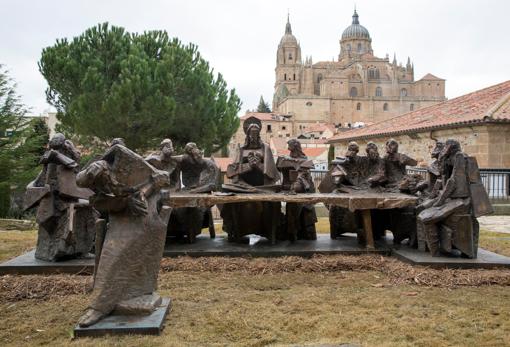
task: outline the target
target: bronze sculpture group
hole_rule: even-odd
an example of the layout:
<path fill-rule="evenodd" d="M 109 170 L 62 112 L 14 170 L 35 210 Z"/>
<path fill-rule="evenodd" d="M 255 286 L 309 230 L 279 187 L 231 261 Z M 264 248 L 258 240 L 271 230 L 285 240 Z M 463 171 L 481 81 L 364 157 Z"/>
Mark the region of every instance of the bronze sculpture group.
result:
<path fill-rule="evenodd" d="M 48 149 L 41 159 L 43 169 L 36 179 L 27 186 L 25 208 L 37 207 L 36 219 L 39 226 L 36 258 L 53 261 L 85 256 L 91 251 L 95 252 L 94 285 L 90 307 L 78 322 L 81 327 L 90 326 L 111 313 L 140 315 L 149 314 L 161 303 L 161 298 L 155 293 L 160 262 L 167 239 L 184 239 L 191 244 L 204 227 L 210 229 L 211 237 L 215 236 L 210 206 L 170 208 L 173 194 L 211 194 L 219 189 L 220 172 L 213 159 L 206 159 L 195 143 L 187 143 L 183 155 L 175 155 L 171 139 L 161 141 L 160 151 L 144 158 L 127 148 L 122 139 L 115 139 L 105 153 L 78 170 L 79 153 L 71 142 L 61 134 L 56 134 L 50 141 Z M 332 194 L 404 192 L 418 197 L 417 207 L 369 211 L 373 221 L 375 238 L 381 238 L 387 229 L 393 232 L 395 244 L 409 238 L 410 245 L 436 256 L 444 255 L 477 258 L 479 225 L 476 218 L 492 212 L 492 207 L 481 181 L 476 159 L 463 153 L 457 140 L 438 141 L 431 155 L 433 160 L 427 170 L 427 178 L 407 173 L 407 166 L 415 166 L 417 161 L 398 151 L 398 142 L 390 139 L 386 144 L 386 154 L 381 158 L 376 144 L 369 142 L 365 149 L 366 155 L 359 155 L 359 146 L 354 142 L 349 143 L 345 156 L 336 159 L 318 188 L 321 193 Z M 306 157 L 298 140 L 288 140 L 289 154 L 274 159 L 270 147 L 260 139 L 261 124 L 257 118 L 245 120 L 244 127 L 246 138 L 244 144 L 239 146 L 233 162 L 227 167 L 226 177 L 231 180 L 222 185 L 223 194 L 311 194 L 316 192 L 311 173 L 313 162 Z M 313 240 L 317 238 L 315 227 L 317 220 L 313 204 L 288 202 L 283 210 L 279 201 L 258 201 L 254 199 L 248 202 L 226 203 L 219 207 L 228 241 L 245 243 L 249 234 L 255 234 L 268 238 L 273 244 L 278 240 Z M 329 205 L 331 238 L 335 239 L 350 231 L 361 236 L 365 215 L 347 208 Z"/>

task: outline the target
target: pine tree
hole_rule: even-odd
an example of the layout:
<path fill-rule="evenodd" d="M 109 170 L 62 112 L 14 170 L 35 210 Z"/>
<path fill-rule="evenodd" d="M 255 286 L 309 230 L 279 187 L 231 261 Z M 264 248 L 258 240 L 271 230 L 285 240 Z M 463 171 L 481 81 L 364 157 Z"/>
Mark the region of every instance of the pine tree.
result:
<path fill-rule="evenodd" d="M 234 89 L 229 90 L 221 74 L 214 74 L 212 69 L 193 44 L 183 45 L 177 38 L 171 39 L 165 31 L 149 31 L 142 34 L 130 33 L 121 28 L 104 23 L 89 29 L 71 41 L 65 39 L 57 40 L 56 44 L 43 50 L 39 68 L 48 83 L 47 101 L 57 109 L 57 116 L 66 132 L 77 135 L 82 144 L 95 144 L 98 139 L 106 142 L 116 137 L 124 138 L 128 147 L 138 151 L 156 146 L 163 138 L 170 137 L 178 148 L 189 142 L 196 142 L 198 146 L 204 148 L 207 154 L 218 150 L 227 144 L 239 125 L 238 113 L 241 103 Z"/>
<path fill-rule="evenodd" d="M 262 95 L 261 95 L 259 103 L 257 108 L 257 112 L 262 113 L 270 113 L 271 111 L 271 109 L 269 107 L 268 103 L 265 102 Z"/>

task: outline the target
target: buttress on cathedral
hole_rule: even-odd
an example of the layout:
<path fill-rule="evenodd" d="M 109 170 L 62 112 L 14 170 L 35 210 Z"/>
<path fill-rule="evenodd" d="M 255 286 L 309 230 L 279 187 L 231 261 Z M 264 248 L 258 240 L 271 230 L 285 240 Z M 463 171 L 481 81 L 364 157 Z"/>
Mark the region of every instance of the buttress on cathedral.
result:
<path fill-rule="evenodd" d="M 290 21 L 288 16 L 284 34 L 278 46 L 275 73 L 275 89 L 273 99 L 273 112 L 291 116 L 295 133 L 300 133 L 312 123 L 332 123 L 339 127 L 350 127 L 358 123 L 370 124 L 385 120 L 424 107 L 432 105 L 445 100 L 445 80 L 428 73 L 416 82 L 414 78 L 414 66 L 408 57 L 406 66 L 397 63 L 395 55 L 391 63 L 388 55 L 384 58 L 376 57 L 373 53 L 369 31 L 360 24 L 358 13 L 354 10 L 352 24 L 343 31 L 340 41 L 340 51 L 337 61 L 324 61 L 313 63 L 311 57 L 306 57 L 303 63 L 300 44 L 292 32 Z"/>

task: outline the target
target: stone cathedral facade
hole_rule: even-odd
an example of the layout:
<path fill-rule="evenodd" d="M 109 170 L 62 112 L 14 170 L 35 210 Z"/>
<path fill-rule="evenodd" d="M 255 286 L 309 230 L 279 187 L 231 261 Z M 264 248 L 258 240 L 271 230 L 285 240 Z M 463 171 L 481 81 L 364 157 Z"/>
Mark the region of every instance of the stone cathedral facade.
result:
<path fill-rule="evenodd" d="M 406 65 L 398 64 L 395 57 L 390 61 L 389 57 L 381 58 L 375 56 L 371 44 L 372 40 L 367 29 L 360 24 L 358 15 L 355 10 L 352 19 L 352 24 L 343 31 L 340 41 L 340 52 L 336 61 L 325 61 L 313 63 L 310 56 L 302 60 L 301 47 L 292 31 L 289 19 L 286 24 L 285 33 L 278 46 L 275 73 L 275 87 L 273 99 L 273 112 L 281 114 L 291 115 L 295 133 L 300 133 L 310 125 L 319 122 L 332 123 L 343 128 L 351 126 L 358 122 L 369 123 L 376 123 L 423 107 L 432 105 L 445 100 L 445 80 L 428 74 L 415 82 L 414 67 L 409 58 Z"/>

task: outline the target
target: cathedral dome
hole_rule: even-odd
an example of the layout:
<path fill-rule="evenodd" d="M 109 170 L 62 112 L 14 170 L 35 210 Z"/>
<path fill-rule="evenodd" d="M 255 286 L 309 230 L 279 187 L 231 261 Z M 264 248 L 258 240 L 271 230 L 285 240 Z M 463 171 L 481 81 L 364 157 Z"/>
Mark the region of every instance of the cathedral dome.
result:
<path fill-rule="evenodd" d="M 366 39 L 370 39 L 370 35 L 367 29 L 363 26 L 359 24 L 359 17 L 355 9 L 353 16 L 352 24 L 343 31 L 342 36 L 342 40 L 345 39 L 359 38 Z"/>
<path fill-rule="evenodd" d="M 290 44 L 297 45 L 297 40 L 295 36 L 291 34 L 285 34 L 281 39 L 280 44 L 282 45 L 286 44 Z"/>

